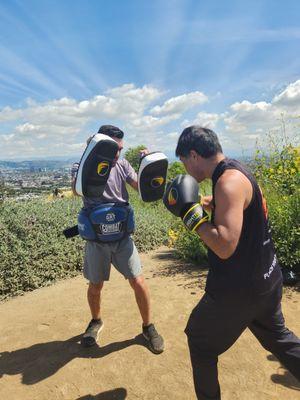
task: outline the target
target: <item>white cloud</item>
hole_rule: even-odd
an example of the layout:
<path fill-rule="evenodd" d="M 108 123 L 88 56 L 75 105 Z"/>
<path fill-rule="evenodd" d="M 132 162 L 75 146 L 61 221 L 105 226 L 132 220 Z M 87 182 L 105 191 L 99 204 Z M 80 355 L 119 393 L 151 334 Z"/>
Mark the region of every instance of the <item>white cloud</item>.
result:
<path fill-rule="evenodd" d="M 152 85 L 145 85 L 137 88 L 134 84 L 125 84 L 118 87 L 112 88 L 103 93 L 81 101 L 67 97 L 56 99 L 43 103 L 39 103 L 30 98 L 26 100 L 26 105 L 22 108 L 16 108 L 6 107 L 0 110 L 0 121 L 5 123 L 6 134 L 5 145 L 0 148 L 0 157 L 14 156 L 19 156 L 23 150 L 22 146 L 26 145 L 26 155 L 31 152 L 34 157 L 38 151 L 40 156 L 51 155 L 66 155 L 82 149 L 85 138 L 92 132 L 87 132 L 87 124 L 97 121 L 97 124 L 108 123 L 119 125 L 126 131 L 126 141 L 129 145 L 143 143 L 154 146 L 156 141 L 160 136 L 158 130 L 180 119 L 184 113 L 193 107 L 209 100 L 202 92 L 192 92 L 168 99 L 162 106 L 152 106 L 165 93 Z M 4 131 L 2 135 L 0 126 L 0 137 L 3 137 Z M 11 129 L 7 132 L 7 124 Z"/>
<path fill-rule="evenodd" d="M 29 123 L 27 123 L 20 125 L 16 126 L 15 130 L 18 132 L 23 133 L 27 133 L 27 132 L 31 133 L 37 131 L 39 131 L 41 128 L 42 127 L 38 125 L 34 125 Z"/>
<path fill-rule="evenodd" d="M 0 112 L 0 122 L 2 122 L 14 120 L 21 118 L 23 115 L 23 110 L 21 109 L 17 110 L 13 109 L 12 108 L 7 106 L 8 107 L 4 107 Z"/>
<path fill-rule="evenodd" d="M 166 135 L 168 138 L 178 138 L 179 134 L 178 132 L 171 132 Z"/>
<path fill-rule="evenodd" d="M 276 106 L 285 108 L 288 107 L 295 107 L 299 112 L 300 104 L 300 80 L 298 80 L 293 83 L 287 86 L 287 88 L 277 95 L 274 98 L 272 102 Z"/>
<path fill-rule="evenodd" d="M 163 106 L 156 106 L 151 109 L 151 113 L 156 116 L 168 114 L 173 113 L 177 114 L 182 113 L 191 108 L 197 105 L 200 105 L 208 101 L 207 96 L 201 92 L 197 91 L 175 97 L 171 98 L 164 102 Z"/>
<path fill-rule="evenodd" d="M 230 110 L 224 117 L 225 127 L 227 133 L 232 140 L 235 138 L 246 146 L 253 147 L 257 139 L 263 142 L 270 131 L 275 135 L 283 132 L 291 141 L 297 133 L 297 127 L 295 130 L 295 124 L 300 115 L 300 80 L 292 83 L 279 93 L 275 95 L 270 102 L 261 101 L 253 103 L 247 100 L 235 103 L 231 105 Z"/>
<path fill-rule="evenodd" d="M 169 115 L 161 117 L 154 117 L 150 115 L 146 115 L 136 119 L 132 120 L 128 125 L 135 128 L 136 129 L 142 130 L 142 131 L 151 129 L 164 125 L 168 124 L 168 123 L 177 119 L 180 118 L 180 114 L 172 114 L 174 115 Z"/>
<path fill-rule="evenodd" d="M 166 94 L 161 90 L 151 85 L 137 87 L 131 83 L 110 89 L 105 92 L 81 101 L 66 97 L 56 99 L 43 103 L 39 103 L 31 99 L 27 99 L 25 106 L 21 108 L 4 107 L 0 112 L 0 158 L 61 155 L 66 156 L 80 154 L 85 145 L 86 137 L 93 133 L 89 131 L 88 124 L 95 123 L 111 123 L 120 126 L 126 133 L 125 146 L 133 146 L 144 143 L 153 151 L 158 149 L 171 152 L 175 149 L 180 128 L 195 124 L 210 128 L 216 129 L 221 141 L 227 148 L 239 150 L 243 148 L 247 150 L 253 147 L 257 139 L 265 137 L 268 132 L 282 129 L 283 124 L 288 135 L 299 121 L 300 111 L 300 80 L 285 87 L 269 101 L 261 101 L 251 102 L 246 99 L 232 104 L 226 112 L 220 113 L 204 111 L 201 106 L 209 100 L 203 92 L 192 92 L 169 98 L 161 105 L 156 104 L 161 96 Z M 190 118 L 190 111 L 196 107 L 195 118 Z M 224 129 L 219 128 L 224 124 Z"/>
<path fill-rule="evenodd" d="M 194 120 L 190 121 L 188 120 L 184 120 L 181 125 L 184 128 L 191 125 L 197 125 L 208 128 L 213 129 L 215 128 L 218 122 L 222 117 L 222 115 L 220 114 L 215 113 L 199 112 L 196 116 Z"/>

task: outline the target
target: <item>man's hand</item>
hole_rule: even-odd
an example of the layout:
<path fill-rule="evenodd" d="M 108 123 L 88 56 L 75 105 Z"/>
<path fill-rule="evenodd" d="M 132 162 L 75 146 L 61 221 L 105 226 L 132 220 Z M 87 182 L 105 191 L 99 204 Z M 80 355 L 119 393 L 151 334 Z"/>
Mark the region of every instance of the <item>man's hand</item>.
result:
<path fill-rule="evenodd" d="M 214 209 L 213 198 L 211 195 L 209 196 L 200 196 L 200 203 L 202 206 L 206 211 L 210 212 Z"/>
<path fill-rule="evenodd" d="M 144 157 L 145 155 L 149 154 L 149 150 L 146 148 L 139 151 L 140 155 L 140 158 Z"/>
<path fill-rule="evenodd" d="M 167 209 L 176 216 L 181 217 L 182 220 L 187 229 L 194 231 L 203 223 L 208 221 L 208 216 L 199 203 L 198 184 L 194 178 L 188 175 L 179 175 L 169 184 L 164 195 L 163 201 Z"/>

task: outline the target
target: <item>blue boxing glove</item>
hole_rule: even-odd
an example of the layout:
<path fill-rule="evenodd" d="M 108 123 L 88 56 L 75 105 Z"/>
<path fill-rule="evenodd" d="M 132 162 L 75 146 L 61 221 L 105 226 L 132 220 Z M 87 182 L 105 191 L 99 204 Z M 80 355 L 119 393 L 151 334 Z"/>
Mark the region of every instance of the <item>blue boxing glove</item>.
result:
<path fill-rule="evenodd" d="M 199 192 L 198 194 L 199 187 L 197 182 L 191 175 L 178 175 L 172 182 L 168 184 L 163 199 L 164 204 L 168 210 L 176 216 L 181 218 L 187 229 L 193 232 L 203 223 L 208 221 L 209 217 L 205 211 L 199 203 Z"/>

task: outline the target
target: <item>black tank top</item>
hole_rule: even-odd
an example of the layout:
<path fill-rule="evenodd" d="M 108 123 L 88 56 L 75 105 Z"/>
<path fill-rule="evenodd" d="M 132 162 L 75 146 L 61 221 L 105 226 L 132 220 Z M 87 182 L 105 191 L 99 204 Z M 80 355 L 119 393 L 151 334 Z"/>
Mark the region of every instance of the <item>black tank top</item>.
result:
<path fill-rule="evenodd" d="M 227 259 L 220 259 L 212 250 L 208 249 L 208 256 L 210 268 L 206 285 L 206 291 L 216 295 L 220 294 L 233 295 L 238 293 L 248 295 L 249 293 L 261 295 L 270 291 L 282 280 L 281 270 L 275 252 L 270 229 L 268 222 L 266 202 L 258 185 L 252 174 L 239 162 L 235 160 L 226 158 L 218 164 L 213 173 L 212 179 L 213 189 L 213 198 L 214 200 L 215 185 L 222 174 L 228 169 L 234 169 L 239 171 L 245 175 L 251 183 L 253 190 L 252 198 L 250 203 L 243 213 L 243 221 L 242 228 L 238 244 L 234 253 Z M 214 221 L 214 211 L 212 217 L 212 224 Z"/>

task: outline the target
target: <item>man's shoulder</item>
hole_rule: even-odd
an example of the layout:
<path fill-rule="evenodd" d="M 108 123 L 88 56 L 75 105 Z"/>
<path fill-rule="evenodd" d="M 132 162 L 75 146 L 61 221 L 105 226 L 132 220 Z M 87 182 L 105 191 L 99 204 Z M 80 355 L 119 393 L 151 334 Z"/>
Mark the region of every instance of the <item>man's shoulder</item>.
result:
<path fill-rule="evenodd" d="M 221 187 L 228 187 L 232 186 L 232 187 L 246 184 L 250 183 L 248 178 L 242 171 L 235 169 L 228 169 L 224 171 L 224 172 L 219 178 L 216 186 Z"/>
<path fill-rule="evenodd" d="M 121 158 L 123 159 L 119 159 L 117 162 L 118 165 L 122 166 L 126 166 L 130 165 L 127 159 L 125 158 Z"/>
<path fill-rule="evenodd" d="M 123 170 L 128 173 L 131 169 L 132 168 L 128 160 L 124 158 L 123 159 L 119 159 L 116 164 L 117 166 Z"/>

